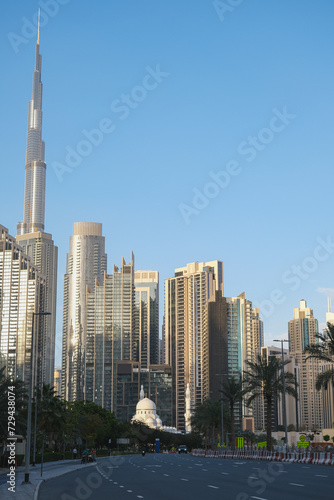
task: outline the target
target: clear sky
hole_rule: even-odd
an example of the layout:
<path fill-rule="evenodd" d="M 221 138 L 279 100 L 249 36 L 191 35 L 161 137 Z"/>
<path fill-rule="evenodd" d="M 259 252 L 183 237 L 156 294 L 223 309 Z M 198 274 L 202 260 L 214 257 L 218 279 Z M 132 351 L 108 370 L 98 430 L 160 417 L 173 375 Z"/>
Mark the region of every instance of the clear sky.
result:
<path fill-rule="evenodd" d="M 210 0 L 129 0 L 125 1 L 51 0 L 40 1 L 14 0 L 2 3 L 0 20 L 2 77 L 0 81 L 1 109 L 1 203 L 0 222 L 15 236 L 17 222 L 22 220 L 28 102 L 31 98 L 38 4 L 42 6 L 40 49 L 42 56 L 43 106 L 43 138 L 46 144 L 47 180 L 46 205 L 46 231 L 51 233 L 59 248 L 58 279 L 57 364 L 60 360 L 63 278 L 73 221 L 102 221 L 110 274 L 114 263 L 120 266 L 122 255 L 127 262 L 133 249 L 136 268 L 159 270 L 162 321 L 164 279 L 173 276 L 174 269 L 195 261 L 223 260 L 225 296 L 235 296 L 245 291 L 247 298 L 262 307 L 266 343 L 287 335 L 287 325 L 301 298 L 306 299 L 320 323 L 324 323 L 328 294 L 334 296 L 333 160 L 334 152 L 334 66 L 333 0 L 225 0 L 217 3 Z"/>

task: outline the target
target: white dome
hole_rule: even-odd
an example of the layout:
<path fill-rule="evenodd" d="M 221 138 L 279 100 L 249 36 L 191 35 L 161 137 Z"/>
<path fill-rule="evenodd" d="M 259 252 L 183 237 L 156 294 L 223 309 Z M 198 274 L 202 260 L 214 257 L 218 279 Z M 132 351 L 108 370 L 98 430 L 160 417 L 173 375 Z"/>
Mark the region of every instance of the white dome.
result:
<path fill-rule="evenodd" d="M 148 410 L 148 411 L 152 410 L 156 410 L 156 406 L 154 402 L 151 400 L 147 398 L 143 398 L 137 403 L 136 410 Z"/>

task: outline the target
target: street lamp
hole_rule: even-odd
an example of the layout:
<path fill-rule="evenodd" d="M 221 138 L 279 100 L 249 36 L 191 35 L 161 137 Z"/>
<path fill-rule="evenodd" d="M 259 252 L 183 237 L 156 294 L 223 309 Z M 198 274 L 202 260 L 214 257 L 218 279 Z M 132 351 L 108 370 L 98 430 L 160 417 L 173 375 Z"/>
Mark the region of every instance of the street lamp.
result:
<path fill-rule="evenodd" d="M 285 431 L 285 442 L 286 448 L 288 445 L 288 438 L 287 427 L 286 408 L 286 395 L 285 380 L 284 359 L 284 355 L 283 344 L 284 342 L 288 342 L 290 341 L 286 339 L 280 340 L 282 339 L 277 339 L 273 341 L 276 342 L 281 342 L 282 362 L 282 368 L 283 388 L 283 420 Z"/>
<path fill-rule="evenodd" d="M 50 315 L 50 312 L 40 312 L 38 313 L 32 312 L 32 324 L 31 347 L 30 372 L 29 390 L 28 405 L 27 435 L 26 447 L 25 466 L 25 478 L 23 484 L 29 484 L 30 457 L 31 425 L 32 403 L 32 397 L 33 375 L 33 361 L 35 348 L 34 335 L 34 320 L 35 316 Z M 35 416 L 35 428 L 34 445 L 34 449 L 36 448 L 36 444 L 35 440 L 36 436 L 37 420 L 37 399 L 36 397 Z"/>

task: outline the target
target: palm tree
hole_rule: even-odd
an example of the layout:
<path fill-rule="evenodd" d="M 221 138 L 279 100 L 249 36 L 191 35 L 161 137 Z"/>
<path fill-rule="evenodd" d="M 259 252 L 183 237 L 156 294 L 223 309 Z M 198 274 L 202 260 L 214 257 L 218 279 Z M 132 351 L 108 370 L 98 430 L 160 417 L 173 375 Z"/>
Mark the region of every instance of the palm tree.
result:
<path fill-rule="evenodd" d="M 230 412 L 230 425 L 231 437 L 232 449 L 235 450 L 235 404 L 241 403 L 243 394 L 243 385 L 241 376 L 237 377 L 233 376 L 227 379 L 223 384 L 221 392 L 224 400 L 228 401 Z"/>
<path fill-rule="evenodd" d="M 317 379 L 316 385 L 316 389 L 319 390 L 323 387 L 327 390 L 328 383 L 331 381 L 334 386 L 334 365 L 333 367 L 334 359 L 334 325 L 329 322 L 327 324 L 327 329 L 321 334 L 316 334 L 316 337 L 321 343 L 314 344 L 307 347 L 305 351 L 308 355 L 306 359 L 313 358 L 321 360 L 332 364 L 332 366 L 325 371 L 318 374 Z"/>
<path fill-rule="evenodd" d="M 282 368 L 291 361 L 286 359 L 283 364 L 279 358 L 273 356 L 268 360 L 266 356 L 257 355 L 257 362 L 246 361 L 249 370 L 244 371 L 244 392 L 249 395 L 245 403 L 249 406 L 254 400 L 262 395 L 267 408 L 266 419 L 267 449 L 271 452 L 272 444 L 272 415 L 273 403 L 283 392 L 283 379 Z M 287 394 L 297 398 L 296 383 L 294 375 L 289 372 L 285 372 L 285 390 Z"/>
<path fill-rule="evenodd" d="M 65 429 L 66 417 L 66 404 L 60 397 L 55 394 L 55 389 L 49 385 L 43 385 L 42 391 L 38 393 L 39 402 L 38 407 L 38 425 L 39 429 L 47 433 L 49 437 L 49 447 L 52 443 L 54 433 L 58 433 Z"/>
<path fill-rule="evenodd" d="M 208 398 L 201 405 L 197 407 L 193 416 L 191 420 L 193 427 L 205 436 L 205 442 L 207 448 L 207 441 L 211 432 L 213 438 L 215 437 L 216 431 L 221 423 L 221 405 L 220 401 L 215 401 Z"/>

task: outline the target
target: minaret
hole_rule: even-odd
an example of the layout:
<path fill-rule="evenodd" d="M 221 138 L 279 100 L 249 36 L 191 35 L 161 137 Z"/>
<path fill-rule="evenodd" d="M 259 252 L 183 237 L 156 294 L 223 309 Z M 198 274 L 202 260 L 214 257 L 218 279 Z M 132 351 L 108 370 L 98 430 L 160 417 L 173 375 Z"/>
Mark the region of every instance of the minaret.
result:
<path fill-rule="evenodd" d="M 43 87 L 41 81 L 41 56 L 39 52 L 40 44 L 40 23 L 38 20 L 38 35 L 35 56 L 35 66 L 33 74 L 32 97 L 28 109 L 28 121 L 25 176 L 24 209 L 23 221 L 18 223 L 16 240 L 37 267 L 46 281 L 45 292 L 44 311 L 52 314 L 37 318 L 40 324 L 41 337 L 38 341 L 41 348 L 38 364 L 38 382 L 53 385 L 54 375 L 55 341 L 56 311 L 57 277 L 57 262 L 58 250 L 52 239 L 52 235 L 44 232 L 45 204 L 46 167 L 45 158 L 45 145 L 42 139 L 42 91 Z"/>
<path fill-rule="evenodd" d="M 32 232 L 44 231 L 45 203 L 46 166 L 45 159 L 45 145 L 42 139 L 42 94 L 43 86 L 41 82 L 41 56 L 39 53 L 40 27 L 38 23 L 38 37 L 36 45 L 35 62 L 35 68 L 33 74 L 32 99 L 29 103 L 28 112 L 28 123 L 25 174 L 24 211 L 23 218 L 23 222 L 19 222 L 17 226 L 17 234 L 20 235 Z"/>
<path fill-rule="evenodd" d="M 190 402 L 190 390 L 189 383 L 187 383 L 186 396 L 186 413 L 184 414 L 185 420 L 185 429 L 186 433 L 190 433 L 191 431 L 191 421 Z"/>

